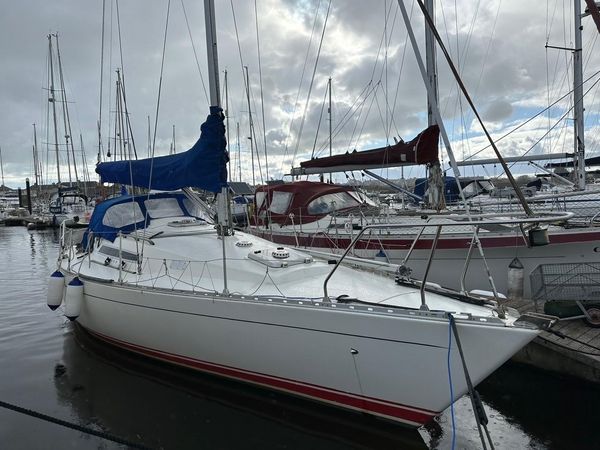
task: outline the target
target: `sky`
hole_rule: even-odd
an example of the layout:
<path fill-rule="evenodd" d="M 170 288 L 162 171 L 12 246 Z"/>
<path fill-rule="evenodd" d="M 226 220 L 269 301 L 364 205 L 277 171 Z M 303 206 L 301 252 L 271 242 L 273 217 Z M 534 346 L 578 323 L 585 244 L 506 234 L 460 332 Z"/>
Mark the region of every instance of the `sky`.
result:
<path fill-rule="evenodd" d="M 228 76 L 229 139 L 233 179 L 259 183 L 282 176 L 304 159 L 329 154 L 329 116 L 325 105 L 328 79 L 332 77 L 332 150 L 334 154 L 383 146 L 397 138 L 409 140 L 427 126 L 426 93 L 396 0 L 216 0 L 216 15 L 221 87 L 226 69 Z M 99 155 L 105 161 L 109 144 L 115 155 L 116 87 L 116 69 L 123 73 L 129 117 L 138 157 L 146 157 L 153 146 L 155 156 L 170 153 L 175 126 L 175 151 L 182 151 L 194 144 L 208 112 L 206 59 L 203 2 L 198 0 L 62 0 L 0 0 L 0 106 L 0 143 L 5 184 L 12 187 L 23 186 L 26 178 L 34 179 L 33 123 L 36 127 L 44 183 L 57 181 L 54 130 L 48 78 L 48 34 L 57 34 L 79 178 L 84 173 L 81 154 L 85 152 L 90 180 L 98 180 L 93 170 Z M 572 0 L 546 0 L 524 7 L 522 0 L 436 0 L 435 24 L 478 110 L 504 156 L 572 151 L 572 52 L 544 46 L 574 48 Z M 442 55 L 438 50 L 440 110 L 457 159 L 492 157 L 491 149 L 464 98 L 457 94 L 457 86 Z M 589 156 L 598 155 L 598 88 L 600 57 L 595 49 L 598 33 L 590 17 L 583 19 L 583 48 L 586 121 L 586 149 Z M 56 101 L 61 181 L 68 181 L 67 151 L 64 142 L 63 101 Z M 413 0 L 404 0 L 422 51 L 424 30 L 423 17 Z M 497 166 L 463 168 L 463 175 L 500 174 Z M 247 102 L 243 66 L 249 67 L 250 109 Z M 405 168 L 405 177 L 421 176 L 423 168 Z M 514 166 L 515 173 L 531 173 L 536 170 L 523 164 Z M 400 169 L 380 171 L 383 176 L 399 178 Z M 249 109 L 254 120 L 254 139 L 250 141 Z M 254 178 L 249 143 L 255 144 Z M 449 166 L 446 151 L 441 150 L 445 169 Z M 97 142 L 100 119 L 102 146 Z M 62 93 L 55 78 L 56 97 Z M 104 53 L 102 46 L 104 7 Z"/>

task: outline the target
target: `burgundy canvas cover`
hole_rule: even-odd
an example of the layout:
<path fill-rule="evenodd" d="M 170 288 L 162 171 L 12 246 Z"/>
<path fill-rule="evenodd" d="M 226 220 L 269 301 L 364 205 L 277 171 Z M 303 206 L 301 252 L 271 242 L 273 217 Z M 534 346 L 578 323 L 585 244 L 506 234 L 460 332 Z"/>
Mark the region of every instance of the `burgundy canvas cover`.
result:
<path fill-rule="evenodd" d="M 309 214 L 307 207 L 312 200 L 327 194 L 351 191 L 351 187 L 324 183 L 305 181 L 296 181 L 296 182 L 279 185 L 256 187 L 255 196 L 260 192 L 265 192 L 265 201 L 259 206 L 255 201 L 256 209 L 251 221 L 255 225 L 266 225 L 266 217 L 272 223 L 276 223 L 282 225 L 291 223 L 290 213 L 294 215 L 294 223 L 296 224 L 313 222 L 325 216 L 326 214 L 317 215 Z M 291 201 L 285 213 L 279 214 L 270 212 L 266 215 L 267 210 L 271 203 L 274 191 L 284 192 L 288 192 L 293 194 Z"/>
<path fill-rule="evenodd" d="M 409 142 L 400 142 L 394 145 L 365 151 L 353 151 L 353 152 L 329 157 L 317 158 L 300 163 L 301 169 L 316 168 L 350 167 L 344 170 L 352 170 L 351 166 L 355 166 L 357 171 L 363 168 L 371 168 L 376 166 L 385 167 L 405 165 L 426 164 L 431 164 L 438 161 L 438 149 L 439 135 L 440 131 L 438 125 L 432 125 L 423 131 Z"/>

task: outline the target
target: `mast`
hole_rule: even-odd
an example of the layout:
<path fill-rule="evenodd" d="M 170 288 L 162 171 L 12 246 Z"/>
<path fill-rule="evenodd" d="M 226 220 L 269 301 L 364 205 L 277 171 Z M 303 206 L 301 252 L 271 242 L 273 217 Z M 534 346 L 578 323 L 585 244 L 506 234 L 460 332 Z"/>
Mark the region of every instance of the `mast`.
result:
<path fill-rule="evenodd" d="M 224 72 L 224 77 L 225 99 L 225 111 L 226 129 L 227 153 L 230 154 L 230 147 L 229 124 L 229 105 L 228 82 L 228 73 L 226 69 Z M 231 157 L 228 163 L 228 176 L 231 180 L 232 177 L 231 170 Z"/>
<path fill-rule="evenodd" d="M 432 28 L 425 23 L 425 39 L 426 73 L 427 79 L 425 80 L 427 92 L 427 108 L 428 126 L 440 124 L 442 120 L 438 120 L 434 111 L 437 106 L 439 99 L 435 40 Z M 439 161 L 432 164 L 429 169 L 428 186 L 428 201 L 430 206 L 440 210 L 445 208 L 445 202 L 443 173 Z M 434 0 L 424 0 L 424 6 L 430 17 L 435 18 Z M 460 184 L 457 176 L 457 182 L 460 190 Z"/>
<path fill-rule="evenodd" d="M 59 190 L 60 188 L 61 181 L 60 172 L 59 147 L 58 138 L 56 110 L 56 103 L 54 83 L 54 75 L 53 60 L 52 43 L 51 39 L 52 35 L 48 33 L 49 55 L 50 86 L 50 96 L 49 101 L 52 105 L 53 117 L 54 129 L 55 147 L 58 184 Z"/>
<path fill-rule="evenodd" d="M 240 182 L 242 181 L 241 162 L 241 158 L 240 143 L 239 122 L 236 122 L 237 143 L 238 164 L 238 177 Z"/>
<path fill-rule="evenodd" d="M 173 123 L 172 128 L 172 135 L 171 150 L 170 154 L 175 154 L 176 152 L 176 141 L 175 130 L 175 126 Z"/>
<path fill-rule="evenodd" d="M 67 153 L 67 161 L 70 162 L 69 151 L 70 150 L 72 155 L 74 172 L 76 183 L 79 183 L 78 173 L 77 171 L 74 146 L 72 138 L 72 133 L 65 86 L 62 67 L 62 63 L 59 46 L 58 33 L 54 35 L 56 41 L 56 45 L 58 64 L 59 77 L 60 83 L 63 114 L 63 120 L 65 135 L 64 134 Z M 70 163 L 68 166 L 70 183 L 72 186 Z"/>
<path fill-rule="evenodd" d="M 152 137 L 151 136 L 151 126 L 150 117 L 148 114 L 147 118 L 148 128 L 147 132 L 148 132 L 147 140 L 148 139 L 147 157 L 150 158 L 152 153 L 151 148 Z"/>
<path fill-rule="evenodd" d="M 425 17 L 425 19 L 433 34 L 462 93 L 472 110 L 506 175 L 527 216 L 532 216 L 533 212 L 529 206 L 521 190 L 515 180 L 502 156 L 486 127 L 463 83 L 457 69 L 452 60 L 441 38 L 434 25 L 433 20 L 425 8 L 422 0 L 416 0 Z M 438 105 L 428 88 L 428 95 L 433 104 L 433 110 L 446 146 L 451 165 L 455 175 L 458 188 L 461 198 L 465 203 L 465 197 L 459 182 L 459 173 L 453 153 L 450 147 L 448 137 L 442 121 Z M 427 85 L 427 76 L 410 23 L 406 8 L 402 0 L 398 0 L 406 27 L 417 59 L 418 65 L 424 81 Z"/>
<path fill-rule="evenodd" d="M 585 174 L 584 114 L 583 95 L 583 78 L 582 55 L 582 36 L 581 13 L 581 4 L 580 0 L 574 0 L 574 17 L 575 39 L 575 48 L 573 53 L 574 75 L 573 79 L 574 87 L 574 168 L 577 189 L 584 190 L 586 185 Z"/>
<path fill-rule="evenodd" d="M 87 159 L 83 141 L 82 135 L 80 132 L 80 147 L 82 156 L 83 166 L 83 189 L 84 195 L 88 196 L 87 195 L 87 185 L 90 180 L 88 168 L 87 163 Z"/>
<path fill-rule="evenodd" d="M 214 6 L 214 0 L 204 0 L 206 37 L 208 73 L 209 77 L 210 105 L 213 107 L 221 107 L 219 80 L 218 57 L 216 31 L 215 13 Z"/>
<path fill-rule="evenodd" d="M 215 15 L 214 4 L 214 0 L 204 0 L 207 53 L 210 97 L 211 115 L 214 107 L 220 109 L 221 105 L 219 82 L 218 58 Z M 230 212 L 229 191 L 228 186 L 224 186 L 221 191 L 219 198 L 218 220 L 219 224 L 218 228 L 222 243 L 223 269 L 223 295 L 228 295 L 226 255 L 226 237 L 230 232 L 231 216 Z"/>
<path fill-rule="evenodd" d="M 106 0 L 103 0 L 102 7 L 102 17 L 101 40 L 100 74 L 99 104 L 99 112 L 97 124 L 98 130 L 98 144 L 97 163 L 99 164 L 103 156 L 102 141 L 102 111 L 103 89 L 104 58 L 105 30 L 105 22 L 106 4 Z"/>
<path fill-rule="evenodd" d="M 331 93 L 332 87 L 332 80 L 329 76 L 328 83 L 328 95 L 329 99 L 328 104 L 329 126 L 329 156 L 332 157 L 332 97 Z M 329 183 L 332 184 L 332 174 L 330 171 L 329 178 Z"/>
<path fill-rule="evenodd" d="M 427 89 L 428 113 L 431 111 L 432 119 L 440 128 L 440 133 L 448 154 L 453 172 L 458 184 L 458 188 L 461 193 L 461 197 L 464 199 L 459 181 L 460 173 L 457 166 L 447 133 L 440 115 L 436 96 L 431 88 L 430 79 L 428 75 L 427 70 L 423 63 L 412 27 L 410 23 L 409 17 L 403 0 L 398 0 L 404 22 L 408 32 L 409 36 L 422 77 Z M 431 35 L 433 31 L 430 26 L 425 25 Z"/>
<path fill-rule="evenodd" d="M 125 130 L 123 119 L 123 110 L 121 89 L 122 89 L 120 69 L 116 69 L 117 76 L 116 85 L 116 94 L 115 111 L 116 109 L 115 127 L 116 139 L 119 139 L 115 143 L 115 152 L 117 152 L 117 142 L 118 142 L 118 158 L 121 160 L 129 159 L 129 155 L 126 154 L 127 148 Z"/>
<path fill-rule="evenodd" d="M 437 79 L 437 65 L 435 49 L 435 39 L 431 27 L 427 26 L 425 28 L 426 65 L 426 70 L 428 79 L 428 83 L 431 95 L 435 103 L 438 103 L 439 95 Z M 438 123 L 437 122 L 433 110 L 432 102 L 430 100 L 428 95 L 427 103 L 428 107 L 428 127 Z M 425 6 L 431 17 L 435 17 L 434 0 L 425 0 Z"/>
<path fill-rule="evenodd" d="M 37 124 L 33 123 L 33 133 L 34 137 L 33 150 L 34 174 L 35 178 L 35 182 L 37 186 L 38 194 L 40 193 L 41 185 L 40 187 L 41 181 L 40 164 L 39 159 L 37 143 L 37 138 L 36 125 Z"/>
<path fill-rule="evenodd" d="M 252 167 L 252 183 L 253 189 L 255 186 L 255 171 L 254 158 L 253 141 L 252 137 L 253 133 L 253 124 L 251 108 L 249 89 L 249 82 L 248 67 L 244 66 L 246 77 L 246 91 L 248 108 L 249 118 L 249 126 L 250 130 L 248 139 L 250 140 L 251 165 Z"/>
<path fill-rule="evenodd" d="M 3 168 L 2 155 L 1 146 L 0 148 L 0 170 L 2 182 L 2 186 L 4 189 L 5 183 Z"/>

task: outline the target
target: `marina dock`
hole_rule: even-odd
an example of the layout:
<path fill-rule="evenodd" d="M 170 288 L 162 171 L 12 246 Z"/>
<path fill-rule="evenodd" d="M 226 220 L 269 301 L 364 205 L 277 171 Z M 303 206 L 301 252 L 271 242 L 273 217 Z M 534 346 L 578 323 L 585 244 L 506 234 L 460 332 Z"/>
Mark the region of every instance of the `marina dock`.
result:
<path fill-rule="evenodd" d="M 512 360 L 563 375 L 571 376 L 595 383 L 600 383 L 600 328 L 595 328 L 585 323 L 583 319 L 561 319 L 552 327 L 551 331 L 542 331 L 538 337 L 514 356 Z M 510 301 L 508 305 L 517 309 L 520 313 L 533 312 L 543 313 L 543 306 L 530 300 L 523 300 L 519 302 Z"/>

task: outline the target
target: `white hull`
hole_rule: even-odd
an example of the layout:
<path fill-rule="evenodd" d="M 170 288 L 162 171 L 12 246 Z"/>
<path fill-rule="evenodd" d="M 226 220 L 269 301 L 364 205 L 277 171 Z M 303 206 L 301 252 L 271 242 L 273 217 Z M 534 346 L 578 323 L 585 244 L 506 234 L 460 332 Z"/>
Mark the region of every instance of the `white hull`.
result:
<path fill-rule="evenodd" d="M 154 358 L 235 379 L 256 384 L 417 426 L 426 422 L 450 405 L 450 399 L 446 359 L 448 344 L 448 320 L 441 316 L 382 309 L 340 305 L 336 307 L 306 303 L 260 300 L 246 300 L 163 290 L 144 290 L 84 279 L 85 296 L 78 322 L 92 333 L 114 344 Z M 500 322 L 484 324 L 467 320 L 456 320 L 472 379 L 478 383 L 536 335 L 534 329 L 507 327 Z M 453 345 L 451 358 L 454 393 L 456 399 L 467 391 L 457 348 Z"/>
<path fill-rule="evenodd" d="M 240 232 L 224 238 L 217 235 L 213 225 L 182 214 L 164 217 L 163 210 L 173 214 L 181 207 L 164 193 L 153 198 L 139 197 L 134 205 L 128 197 L 111 199 L 95 211 L 104 217 L 102 221 L 92 218 L 87 244 L 92 248 L 88 253 L 65 234 L 59 263 L 66 282 L 67 313 L 94 335 L 116 345 L 150 357 L 304 397 L 416 426 L 427 422 L 467 391 L 455 338 L 450 351 L 454 398 L 449 393 L 447 362 L 450 312 L 455 318 L 473 383 L 480 382 L 537 335 L 538 328 L 518 320 L 510 311 L 502 320 L 494 303 L 446 292 L 425 292 L 422 298 L 418 285 L 399 284 L 386 273 L 361 270 L 342 264 L 331 277 L 333 266 L 325 260 Z M 97 224 L 130 216 L 117 214 L 143 203 L 151 207 L 150 212 L 156 216 L 145 228 L 112 236 Z M 223 252 L 227 255 L 227 279 L 224 275 Z M 424 301 L 430 311 L 419 310 Z M 162 198 L 165 207 L 156 208 Z"/>

